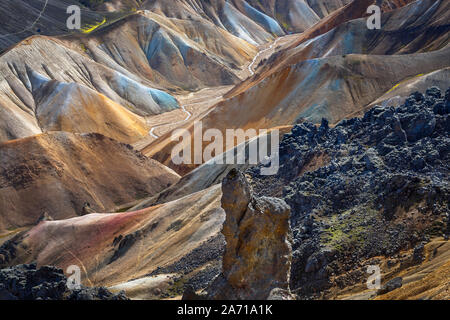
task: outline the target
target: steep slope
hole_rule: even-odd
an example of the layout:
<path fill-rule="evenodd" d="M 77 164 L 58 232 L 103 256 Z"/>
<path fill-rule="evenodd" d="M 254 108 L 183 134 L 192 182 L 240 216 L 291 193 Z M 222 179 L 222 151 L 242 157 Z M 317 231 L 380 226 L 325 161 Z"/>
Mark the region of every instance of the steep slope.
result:
<path fill-rule="evenodd" d="M 318 22 L 322 18 L 349 4 L 353 0 L 289 0 L 233 0 L 229 1 L 221 0 L 204 1 L 198 0 L 191 1 L 183 0 L 148 0 L 143 3 L 142 8 L 150 10 L 162 15 L 184 19 L 206 19 L 236 35 L 248 41 L 261 44 L 264 39 L 273 35 L 304 32 Z M 411 1 L 405 0 L 390 0 L 383 3 L 383 10 L 397 8 Z M 373 1 L 364 8 L 364 13 L 367 8 Z"/>
<path fill-rule="evenodd" d="M 292 33 L 303 32 L 320 20 L 317 14 L 305 0 L 295 0 L 291 1 L 277 0 L 264 0 L 260 1 L 254 0 L 247 0 L 248 6 L 244 6 L 247 8 L 250 6 L 258 10 L 275 19 L 285 32 Z"/>
<path fill-rule="evenodd" d="M 17 237 L 0 248 L 0 254 L 9 258 L 2 264 L 16 264 L 20 261 L 37 261 L 38 265 L 55 265 L 63 269 L 71 265 L 78 265 L 82 271 L 83 284 L 90 286 L 97 285 L 115 285 L 148 276 L 158 269 L 182 267 L 176 272 L 181 276 L 187 276 L 186 270 L 196 271 L 216 258 L 216 251 L 220 251 L 220 246 L 216 248 L 218 240 L 208 247 L 209 240 L 218 236 L 225 216 L 220 206 L 221 189 L 217 186 L 164 205 L 132 212 L 109 214 L 95 214 L 59 221 L 44 221 L 25 234 Z M 28 248 L 26 252 L 22 250 L 24 246 Z M 188 257 L 187 261 L 182 259 Z"/>
<path fill-rule="evenodd" d="M 174 17 L 182 19 L 208 19 L 218 26 L 243 39 L 253 44 L 260 44 L 271 39 L 275 36 L 283 35 L 286 31 L 293 32 L 302 32 L 320 20 L 315 12 L 308 6 L 304 0 L 291 0 L 293 1 L 277 0 L 254 1 L 236 0 L 228 1 L 222 0 L 204 1 L 196 0 L 192 1 L 180 0 L 171 0 L 167 1 L 153 0 L 147 0 L 141 7 L 169 17 Z"/>
<path fill-rule="evenodd" d="M 136 10 L 140 5 L 142 1 L 140 0 L 109 0 L 105 1 L 91 0 L 81 0 L 80 2 L 84 4 L 89 3 L 91 4 L 91 9 L 98 11 L 119 12 Z"/>
<path fill-rule="evenodd" d="M 52 81 L 32 71 L 29 77 L 32 87 L 32 91 L 36 104 L 35 114 L 40 127 L 44 132 L 53 131 L 62 131 L 78 133 L 99 133 L 118 140 L 122 142 L 132 143 L 141 139 L 147 135 L 148 129 L 143 118 L 138 116 L 104 96 L 83 85 L 65 83 L 54 80 Z"/>
<path fill-rule="evenodd" d="M 103 27 L 131 12 L 141 9 L 147 9 L 162 15 L 183 20 L 209 21 L 221 28 L 253 44 L 260 44 L 272 38 L 289 32 L 302 32 L 319 21 L 319 17 L 334 11 L 348 2 L 339 0 L 323 3 L 319 1 L 293 0 L 289 1 L 283 0 L 235 0 L 229 1 L 221 0 L 205 1 L 197 0 L 193 1 L 181 0 L 149 0 L 145 1 L 127 0 L 117 0 L 102 2 L 93 1 L 59 0 L 39 0 L 30 4 L 23 0 L 17 1 L 5 0 L 0 7 L 0 12 L 7 14 L 13 13 L 9 22 L 0 24 L 0 51 L 32 35 L 57 35 L 66 34 L 73 31 L 67 30 L 66 21 L 68 17 L 66 10 L 67 6 L 84 4 L 82 8 L 82 32 L 88 33 L 99 27 Z"/>
<path fill-rule="evenodd" d="M 257 84 L 264 79 L 290 65 L 297 63 L 305 58 L 301 55 L 303 46 L 307 46 L 309 41 L 320 40 L 322 35 L 332 32 L 335 28 L 340 27 L 347 26 L 349 21 L 366 16 L 366 9 L 374 2 L 370 0 L 356 0 L 335 11 L 297 37 L 292 39 L 291 43 L 285 45 L 267 61 L 261 64 L 261 68 L 257 72 L 254 77 L 248 79 L 237 86 L 230 94 L 238 94 Z M 371 39 L 365 39 L 364 34 L 370 38 L 379 32 L 383 35 L 384 29 L 378 30 L 368 30 L 365 24 L 365 19 L 357 23 L 361 30 L 353 29 L 361 36 L 355 37 L 346 27 L 337 34 L 334 40 L 339 46 L 344 46 L 350 42 L 354 47 L 347 45 L 349 53 L 370 53 L 366 51 L 362 52 L 363 48 L 370 47 Z M 442 17 L 435 14 L 436 8 L 440 7 L 445 16 L 445 2 L 441 2 L 435 3 L 431 1 L 427 1 L 423 3 L 416 3 L 404 9 L 402 12 L 410 15 L 408 24 L 414 24 L 415 20 L 419 17 L 418 13 L 423 13 L 427 12 L 427 16 L 437 21 L 441 21 L 440 24 L 445 26 L 445 20 L 441 20 Z M 407 30 L 402 21 L 404 17 L 398 10 L 390 14 L 384 14 L 382 18 L 393 21 L 390 34 L 395 30 L 397 35 Z M 433 7 L 430 15 L 426 9 Z M 412 39 L 405 38 L 409 43 Z M 425 25 L 431 25 L 428 20 Z"/>
<path fill-rule="evenodd" d="M 69 289 L 67 284 L 70 280 L 65 277 L 63 270 L 48 266 L 37 268 L 35 264 L 20 265 L 0 270 L 0 283 L 2 283 L 2 287 L 0 291 L 0 300 L 73 300 L 127 300 L 127 298 L 123 293 L 113 294 L 105 288 L 94 288 L 82 287 L 75 289 Z"/>
<path fill-rule="evenodd" d="M 265 300 L 272 296 L 274 290 L 283 290 L 289 293 L 289 283 L 292 255 L 292 232 L 290 226 L 290 207 L 281 199 L 265 197 L 258 198 L 254 196 L 250 185 L 242 172 L 233 169 L 223 181 L 221 205 L 226 213 L 226 217 L 222 231 L 226 244 L 222 260 L 222 272 L 208 288 L 208 299 L 219 300 Z"/>
<path fill-rule="evenodd" d="M 46 213 L 55 219 L 72 217 L 82 213 L 86 202 L 95 210 L 102 212 L 115 210 L 121 205 L 156 194 L 177 181 L 179 176 L 155 161 L 144 157 L 129 146 L 98 134 L 82 135 L 58 132 L 39 135 L 24 139 L 7 142 L 0 145 L 0 230 L 12 229 L 35 224 L 40 216 Z"/>
<path fill-rule="evenodd" d="M 408 268 L 393 276 L 401 276 L 403 282 L 401 287 L 375 298 L 381 300 L 448 300 L 450 288 L 450 243 L 444 239 L 436 239 L 425 245 L 423 252 L 423 263 Z"/>
<path fill-rule="evenodd" d="M 292 288 L 301 299 L 403 298 L 448 298 L 449 212 L 449 93 L 429 86 L 447 88 L 450 65 L 450 3 L 444 0 L 383 0 L 382 30 L 368 30 L 366 9 L 375 0 L 113 0 L 102 3 L 86 0 L 84 30 L 66 34 L 63 9 L 76 0 L 9 1 L 0 4 L 0 13 L 14 12 L 11 22 L 0 22 L 0 47 L 13 45 L 0 54 L 0 267 L 32 262 L 60 267 L 80 266 L 85 286 L 105 285 L 115 292 L 124 289 L 132 298 L 157 299 L 179 296 L 187 284 L 194 292 L 203 289 L 222 270 L 233 289 L 230 296 L 266 298 L 274 287 Z M 269 130 L 227 151 L 245 153 L 245 164 L 224 165 L 222 153 L 203 165 L 172 164 L 172 129 L 184 128 L 193 133 L 195 121 L 202 121 L 203 130 L 214 128 L 223 133 L 228 129 L 265 129 Z M 262 165 L 248 165 L 249 143 L 272 136 L 274 128 L 287 133 L 281 140 L 279 173 L 273 176 L 260 176 Z M 380 265 L 383 275 L 383 290 L 368 292 L 364 286 L 367 265 Z M 287 225 L 289 213 L 284 201 L 290 205 L 293 230 L 293 251 L 291 255 Z M 280 231 L 282 251 L 264 243 L 275 243 L 273 227 Z M 38 29 L 1 36 L 30 23 Z M 236 175 L 252 184 L 232 183 Z M 21 21 L 17 10 L 28 10 Z M 230 245 L 225 248 L 221 229 Z M 225 178 L 224 193 L 218 185 Z M 233 169 L 244 170 L 245 177 Z"/>
<path fill-rule="evenodd" d="M 144 2 L 143 8 L 144 8 L 169 17 L 174 17 L 182 19 L 186 19 L 190 18 L 199 19 L 206 18 L 222 28 L 254 45 L 260 44 L 274 37 L 268 31 L 248 17 L 236 8 L 234 4 L 227 1 L 216 0 L 209 2 L 199 1 L 171 0 L 167 1 L 152 0 Z M 272 19 L 262 14 L 262 21 L 271 22 L 278 31 L 282 33 L 282 31 L 278 24 Z"/>
<path fill-rule="evenodd" d="M 176 168 L 179 173 L 182 174 L 182 178 L 175 184 L 156 195 L 147 199 L 143 200 L 129 210 L 139 210 L 153 205 L 160 204 L 175 200 L 193 193 L 195 193 L 220 183 L 232 169 L 246 170 L 248 168 L 257 164 L 249 162 L 249 150 L 255 146 L 264 143 L 261 141 L 272 141 L 271 131 L 244 142 L 222 154 L 216 156 L 202 165 L 181 165 Z M 239 164 L 226 164 L 226 159 L 232 157 L 236 160 L 242 157 L 245 161 Z M 288 127 L 276 128 L 280 130 L 279 140 L 284 133 L 288 133 L 292 127 Z M 156 152 L 150 148 L 142 150 L 143 154 Z"/>
<path fill-rule="evenodd" d="M 335 11 L 347 5 L 354 0 L 307 0 L 308 5 L 315 11 L 320 18 L 324 18 Z M 389 11 L 406 5 L 407 4 L 417 0 L 374 0 L 373 4 L 381 5 L 382 11 Z"/>
<path fill-rule="evenodd" d="M 85 36 L 75 35 L 59 38 L 34 37 L 23 41 L 1 56 L 0 61 L 1 76 L 0 81 L 0 141 L 21 138 L 49 130 L 65 130 L 73 132 L 99 132 L 126 142 L 133 142 L 144 136 L 145 126 L 133 115 L 127 115 L 125 123 L 139 123 L 133 132 L 124 132 L 125 125 L 117 112 L 112 112 L 108 119 L 101 116 L 92 120 L 92 109 L 84 104 L 81 95 L 85 91 L 98 110 L 108 109 L 121 110 L 125 107 L 139 116 L 155 115 L 178 108 L 176 100 L 164 91 L 190 90 L 237 83 L 248 63 L 256 53 L 256 49 L 251 43 L 258 45 L 285 33 L 276 21 L 278 15 L 285 20 L 303 23 L 303 30 L 319 20 L 303 1 L 285 3 L 281 1 L 269 1 L 263 6 L 256 2 L 237 1 L 227 2 L 198 3 L 181 1 L 148 1 L 141 6 L 167 16 L 160 16 L 146 10 L 114 22 L 115 17 L 107 15 L 107 23 Z M 39 110 L 31 88 L 28 69 L 49 79 L 68 84 L 64 93 L 77 95 L 72 105 L 72 110 L 82 110 L 82 119 L 89 119 L 86 124 L 74 123 L 75 117 L 60 117 L 61 112 L 56 100 L 45 101 L 48 106 Z M 53 17 L 72 2 L 55 0 L 43 4 L 43 10 L 37 21 L 43 25 L 53 23 L 59 28 Z M 47 86 L 55 92 L 45 92 L 49 96 L 58 96 L 61 100 L 65 95 L 55 91 L 63 86 Z M 3 9 L 18 10 L 24 3 L 6 3 Z M 133 6 L 132 2 L 116 2 L 109 5 L 123 8 Z M 95 10 L 102 10 L 102 5 Z M 54 34 L 50 31 L 43 34 Z M 185 8 L 189 14 L 184 13 Z"/>

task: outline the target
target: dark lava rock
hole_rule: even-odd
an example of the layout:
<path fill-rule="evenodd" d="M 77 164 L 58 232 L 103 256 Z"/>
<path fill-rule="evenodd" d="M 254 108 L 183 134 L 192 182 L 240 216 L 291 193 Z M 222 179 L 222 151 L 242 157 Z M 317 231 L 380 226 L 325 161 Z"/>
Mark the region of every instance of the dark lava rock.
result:
<path fill-rule="evenodd" d="M 246 173 L 252 177 L 252 187 L 257 196 L 280 196 L 291 206 L 291 222 L 294 238 L 291 277 L 291 289 L 302 298 L 322 297 L 331 287 L 337 286 L 342 288 L 364 281 L 365 274 L 351 271 L 356 270 L 367 260 L 379 256 L 392 257 L 400 251 L 410 249 L 435 236 L 448 236 L 450 228 L 448 222 L 450 197 L 450 130 L 449 105 L 450 89 L 443 95 L 439 88 L 434 87 L 427 90 L 425 94 L 414 92 L 403 105 L 395 107 L 374 107 L 361 118 L 345 119 L 333 128 L 325 121 L 319 126 L 306 122 L 295 125 L 291 132 L 283 137 L 280 147 L 280 170 L 276 176 L 266 177 L 259 175 L 259 167 L 249 169 Z M 419 245 L 416 251 L 417 262 L 421 262 Z"/>
<path fill-rule="evenodd" d="M 68 289 L 67 284 L 67 280 L 62 270 L 51 266 L 44 266 L 38 269 L 34 263 L 27 265 L 20 265 L 0 270 L 0 300 L 127 300 L 125 293 L 114 294 L 102 287 L 89 288 L 83 286 L 79 289 Z"/>
<path fill-rule="evenodd" d="M 96 212 L 92 209 L 90 202 L 89 204 L 89 202 L 85 202 L 82 209 L 80 214 L 78 215 L 83 216 L 88 215 Z"/>
<path fill-rule="evenodd" d="M 381 289 L 377 291 L 378 296 L 379 295 L 388 293 L 392 291 L 401 287 L 402 287 L 403 283 L 403 281 L 402 277 L 398 277 L 389 281 L 384 285 L 383 285 Z"/>
<path fill-rule="evenodd" d="M 45 211 L 39 218 L 36 222 L 36 224 L 39 224 L 40 222 L 47 221 L 53 221 L 54 219 L 50 216 L 48 212 Z"/>
<path fill-rule="evenodd" d="M 192 301 L 205 300 L 206 300 L 206 296 L 197 294 L 193 286 L 188 285 L 187 287 L 186 285 L 182 298 L 182 300 Z"/>

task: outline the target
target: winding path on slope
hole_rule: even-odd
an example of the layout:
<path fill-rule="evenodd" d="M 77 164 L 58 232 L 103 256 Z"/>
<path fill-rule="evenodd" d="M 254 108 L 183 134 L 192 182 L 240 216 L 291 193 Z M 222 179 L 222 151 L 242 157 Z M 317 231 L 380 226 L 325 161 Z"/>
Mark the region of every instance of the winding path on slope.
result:
<path fill-rule="evenodd" d="M 167 126 L 179 125 L 184 123 L 188 121 L 193 115 L 187 109 L 186 111 L 186 107 L 204 103 L 204 101 L 193 103 L 183 105 L 181 106 L 181 110 L 186 114 L 186 118 L 184 120 L 174 123 L 165 123 L 152 127 L 149 132 L 149 135 L 155 139 L 161 138 L 154 131 L 158 129 Z M 252 70 L 259 57 L 274 48 L 277 44 L 283 37 L 280 37 L 273 41 L 271 45 L 267 48 L 262 50 L 257 53 L 248 67 L 249 73 L 250 71 L 251 77 L 252 76 L 256 73 Z M 192 97 L 194 93 L 190 93 L 188 97 Z"/>

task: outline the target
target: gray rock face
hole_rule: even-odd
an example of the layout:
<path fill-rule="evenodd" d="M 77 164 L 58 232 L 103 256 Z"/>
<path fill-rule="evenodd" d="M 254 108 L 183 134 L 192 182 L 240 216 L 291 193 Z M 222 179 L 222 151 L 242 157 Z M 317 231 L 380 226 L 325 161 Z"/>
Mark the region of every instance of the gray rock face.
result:
<path fill-rule="evenodd" d="M 105 288 L 101 287 L 90 288 L 82 286 L 78 289 L 71 290 L 67 288 L 67 280 L 62 270 L 51 266 L 44 266 L 38 269 L 34 263 L 29 265 L 21 265 L 0 270 L 0 300 L 127 300 L 126 296 L 122 292 L 118 294 L 113 294 Z"/>
<path fill-rule="evenodd" d="M 255 198 L 245 177 L 240 171 L 233 169 L 224 180 L 222 185 L 223 191 L 222 206 L 226 212 L 226 219 L 222 231 L 226 241 L 226 246 L 223 258 L 223 267 L 221 275 L 217 277 L 208 290 L 208 298 L 215 299 L 247 300 L 252 299 L 267 299 L 273 290 L 278 288 L 289 292 L 289 280 L 291 264 L 291 252 L 290 208 L 282 199 L 264 197 L 260 198 Z"/>
<path fill-rule="evenodd" d="M 285 135 L 280 146 L 280 170 L 278 175 L 273 177 L 258 176 L 259 168 L 249 169 L 246 173 L 252 176 L 252 186 L 258 196 L 281 196 L 291 207 L 291 223 L 294 237 L 291 288 L 296 293 L 305 298 L 315 297 L 333 287 L 343 288 L 361 281 L 366 274 L 355 271 L 368 260 L 378 256 L 392 257 L 402 250 L 409 249 L 436 236 L 448 237 L 450 209 L 450 132 L 449 103 L 450 89 L 444 95 L 439 88 L 432 87 L 424 94 L 417 92 L 412 94 L 403 105 L 393 107 L 375 107 L 367 112 L 363 117 L 344 120 L 332 129 L 325 122 L 319 127 L 307 122 L 296 125 L 289 134 Z M 411 263 L 421 263 L 419 246 Z M 282 190 L 282 194 L 270 191 Z"/>

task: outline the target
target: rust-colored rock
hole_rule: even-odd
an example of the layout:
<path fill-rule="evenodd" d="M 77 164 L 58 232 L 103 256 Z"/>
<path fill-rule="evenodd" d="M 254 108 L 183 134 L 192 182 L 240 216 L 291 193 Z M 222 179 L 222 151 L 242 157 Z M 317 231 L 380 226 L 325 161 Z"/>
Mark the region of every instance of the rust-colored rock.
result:
<path fill-rule="evenodd" d="M 247 300 L 252 299 L 267 299 L 275 288 L 289 291 L 289 283 L 291 263 L 291 252 L 290 207 L 281 199 L 263 197 L 259 198 L 253 196 L 252 191 L 245 177 L 240 171 L 233 169 L 224 180 L 222 186 L 223 195 L 222 200 L 222 206 L 226 213 L 226 219 L 222 231 L 227 243 L 223 259 L 223 268 L 222 272 L 211 285 L 208 291 L 208 298 L 215 299 Z"/>

